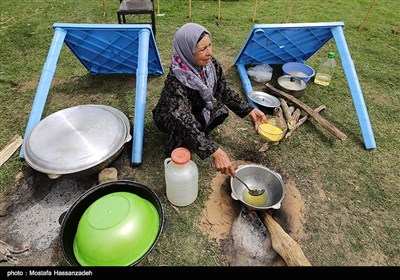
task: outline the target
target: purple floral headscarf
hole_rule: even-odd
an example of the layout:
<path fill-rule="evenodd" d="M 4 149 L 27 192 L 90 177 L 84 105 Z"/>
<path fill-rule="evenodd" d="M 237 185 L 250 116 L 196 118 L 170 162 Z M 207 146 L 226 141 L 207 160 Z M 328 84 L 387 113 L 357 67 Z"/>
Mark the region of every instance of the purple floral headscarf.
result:
<path fill-rule="evenodd" d="M 205 32 L 211 37 L 210 32 L 201 25 L 194 23 L 187 23 L 180 28 L 175 34 L 173 41 L 173 50 L 171 64 L 171 70 L 173 75 L 177 77 L 178 80 L 186 86 L 195 90 L 198 90 L 205 103 L 205 107 L 202 112 L 207 126 L 210 119 L 210 111 L 213 107 L 212 100 L 215 91 L 216 77 L 216 71 L 213 63 L 211 63 L 205 67 L 201 67 L 197 65 L 194 58 L 197 42 L 202 33 Z"/>

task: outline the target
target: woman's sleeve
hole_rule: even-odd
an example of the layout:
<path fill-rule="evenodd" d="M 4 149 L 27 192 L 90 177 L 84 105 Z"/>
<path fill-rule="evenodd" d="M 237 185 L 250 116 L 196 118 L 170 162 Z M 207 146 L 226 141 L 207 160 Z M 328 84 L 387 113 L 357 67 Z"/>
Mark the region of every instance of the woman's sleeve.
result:
<path fill-rule="evenodd" d="M 166 86 L 164 94 L 167 96 L 161 112 L 164 124 L 168 134 L 176 135 L 178 137 L 184 140 L 190 147 L 190 149 L 194 150 L 199 157 L 203 159 L 208 157 L 218 149 L 218 148 L 211 140 L 206 137 L 205 133 L 201 131 L 201 125 L 192 113 L 192 109 L 191 104 L 187 97 L 187 88 L 178 82 L 172 82 L 170 85 Z"/>
<path fill-rule="evenodd" d="M 254 108 L 247 101 L 242 99 L 239 94 L 232 90 L 229 86 L 227 82 L 222 68 L 218 61 L 213 57 L 213 62 L 216 69 L 217 76 L 217 80 L 215 98 L 223 103 L 231 110 L 240 117 L 242 118 L 248 115 Z"/>

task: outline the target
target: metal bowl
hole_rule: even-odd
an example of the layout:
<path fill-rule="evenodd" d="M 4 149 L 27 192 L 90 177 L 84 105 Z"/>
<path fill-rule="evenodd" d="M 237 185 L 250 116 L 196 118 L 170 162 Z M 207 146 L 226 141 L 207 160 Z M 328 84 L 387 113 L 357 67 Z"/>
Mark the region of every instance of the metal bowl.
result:
<path fill-rule="evenodd" d="M 284 184 L 281 175 L 262 165 L 250 164 L 252 165 L 242 165 L 237 168 L 236 171 L 237 176 L 245 182 L 250 187 L 257 189 L 264 189 L 267 198 L 264 204 L 260 206 L 251 204 L 248 200 L 244 199 L 243 194 L 248 191 L 245 186 L 239 181 L 232 177 L 230 178 L 231 192 L 232 199 L 239 200 L 248 207 L 257 210 L 264 210 L 272 208 L 275 209 L 279 209 L 285 194 Z"/>

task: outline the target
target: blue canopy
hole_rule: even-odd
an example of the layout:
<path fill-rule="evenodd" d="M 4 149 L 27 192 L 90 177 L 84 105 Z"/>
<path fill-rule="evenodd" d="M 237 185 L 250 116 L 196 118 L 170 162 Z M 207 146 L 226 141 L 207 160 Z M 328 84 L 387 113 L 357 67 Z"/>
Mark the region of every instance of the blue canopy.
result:
<path fill-rule="evenodd" d="M 92 74 L 136 74 L 136 85 L 134 111 L 134 126 L 132 156 L 132 164 L 140 164 L 142 159 L 142 151 L 144 132 L 144 125 L 146 101 L 147 81 L 148 74 L 160 75 L 164 73 L 154 36 L 150 25 L 146 24 L 85 24 L 55 23 L 53 27 L 55 31 L 46 61 L 43 68 L 25 133 L 25 138 L 35 125 L 40 122 L 46 101 L 63 43 L 65 43 L 87 70 Z M 23 152 L 21 148 L 20 157 L 23 158 Z"/>
<path fill-rule="evenodd" d="M 242 47 L 234 63 L 238 70 L 246 96 L 253 91 L 250 80 L 245 69 L 245 65 L 272 64 L 283 64 L 289 62 L 305 62 L 331 39 L 334 38 L 339 52 L 342 64 L 348 83 L 356 111 L 363 136 L 365 145 L 367 149 L 375 149 L 376 145 L 369 118 L 367 110 L 355 68 L 343 33 L 344 22 L 323 22 L 321 23 L 301 23 L 279 24 L 258 24 L 254 25 Z M 248 98 L 247 98 L 252 105 L 256 107 L 258 106 Z"/>

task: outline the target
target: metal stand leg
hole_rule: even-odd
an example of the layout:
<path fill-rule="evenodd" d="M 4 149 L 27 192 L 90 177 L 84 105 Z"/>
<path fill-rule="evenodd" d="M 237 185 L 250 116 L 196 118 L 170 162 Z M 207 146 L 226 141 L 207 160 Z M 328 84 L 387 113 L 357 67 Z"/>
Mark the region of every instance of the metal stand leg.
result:
<path fill-rule="evenodd" d="M 349 51 L 347 45 L 343 32 L 343 27 L 336 27 L 332 29 L 332 33 L 334 38 L 341 58 L 342 64 L 348 83 L 353 101 L 358 118 L 364 140 L 365 147 L 368 149 L 372 149 L 376 148 L 376 145 L 368 114 L 359 82 L 355 69 L 355 67 Z"/>
<path fill-rule="evenodd" d="M 30 115 L 25 132 L 24 136 L 24 140 L 32 129 L 40 122 L 49 91 L 51 84 L 56 68 L 57 63 L 61 50 L 67 31 L 59 28 L 56 28 L 46 61 L 43 67 L 42 73 L 39 82 L 33 103 Z M 24 158 L 23 149 L 20 149 L 20 158 Z"/>
<path fill-rule="evenodd" d="M 136 92 L 135 99 L 134 122 L 134 127 L 132 149 L 132 158 L 131 162 L 134 166 L 142 163 L 142 153 L 144 133 L 145 114 L 146 106 L 147 79 L 148 75 L 148 63 L 149 43 L 150 33 L 149 29 L 142 29 L 139 33 L 138 65 L 136 72 Z"/>

